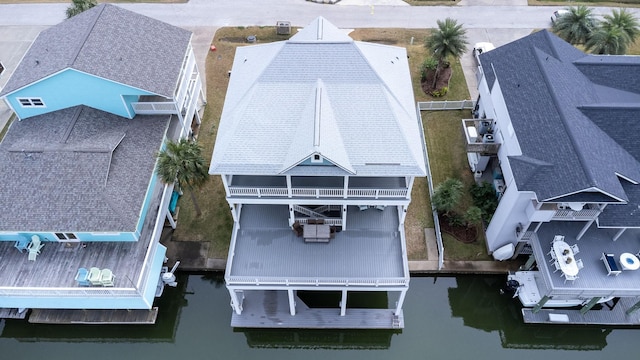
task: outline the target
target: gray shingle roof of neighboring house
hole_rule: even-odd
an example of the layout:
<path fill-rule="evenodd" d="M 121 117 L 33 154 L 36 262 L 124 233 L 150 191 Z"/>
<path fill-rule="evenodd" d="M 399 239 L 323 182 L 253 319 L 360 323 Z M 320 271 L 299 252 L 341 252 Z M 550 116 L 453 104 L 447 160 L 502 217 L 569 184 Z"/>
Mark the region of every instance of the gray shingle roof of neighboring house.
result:
<path fill-rule="evenodd" d="M 131 120 L 87 107 L 81 106 L 62 110 L 14 122 L 0 145 L 0 182 L 2 186 L 0 193 L 0 205 L 5 211 L 0 212 L 0 231 L 97 232 L 134 232 L 155 164 L 155 153 L 160 149 L 169 121 L 169 116 L 139 116 Z"/>
<path fill-rule="evenodd" d="M 613 201 L 628 201 L 628 195 L 621 183 L 621 177 L 640 183 L 640 152 L 631 145 L 638 134 L 632 131 L 638 126 L 630 124 L 630 119 L 637 115 L 640 107 L 640 57 L 597 56 L 584 54 L 547 31 L 541 31 L 481 55 L 480 60 L 490 85 L 499 83 L 515 133 L 522 151 L 522 156 L 510 156 L 509 161 L 519 190 L 535 192 L 539 200 L 550 200 L 582 192 L 599 192 Z M 607 63 L 608 81 L 596 67 L 601 67 Z M 628 77 L 619 85 L 614 79 Z"/>
<path fill-rule="evenodd" d="M 182 65 L 191 37 L 191 32 L 145 16 L 108 4 L 101 4 L 95 7 L 41 32 L 28 51 L 1 92 L 1 97 L 63 70 L 70 68 L 169 98 L 173 97 Z"/>
<path fill-rule="evenodd" d="M 237 49 L 210 169 L 210 174 L 275 175 L 281 174 L 338 176 L 350 174 L 360 176 L 422 176 L 426 175 L 422 136 L 417 117 L 406 52 L 403 48 L 355 41 L 324 19 L 320 17 L 287 41 L 247 47 Z M 334 166 L 296 166 L 314 154 L 319 154 Z"/>

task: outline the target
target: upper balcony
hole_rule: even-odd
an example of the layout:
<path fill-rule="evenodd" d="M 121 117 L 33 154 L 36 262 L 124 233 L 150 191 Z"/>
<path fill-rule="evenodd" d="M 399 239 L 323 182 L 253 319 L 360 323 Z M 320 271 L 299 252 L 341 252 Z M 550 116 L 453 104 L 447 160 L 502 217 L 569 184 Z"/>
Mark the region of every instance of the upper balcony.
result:
<path fill-rule="evenodd" d="M 527 212 L 531 221 L 544 221 L 544 222 L 552 220 L 567 221 L 584 221 L 595 220 L 599 215 L 601 211 L 598 204 L 583 204 L 561 203 L 539 203 L 533 199 L 527 208 Z"/>
<path fill-rule="evenodd" d="M 489 119 L 462 119 L 462 124 L 466 142 L 466 151 L 478 153 L 485 155 L 496 155 L 500 147 L 500 144 L 496 142 L 493 133 L 493 120 Z"/>
<path fill-rule="evenodd" d="M 286 176 L 252 176 L 234 175 L 227 182 L 227 196 L 232 197 L 246 197 L 295 198 L 323 198 L 378 199 L 409 199 L 409 190 L 407 180 L 403 177 L 349 177 L 345 187 L 345 177 L 306 177 L 302 176 L 292 177 L 288 186 Z"/>

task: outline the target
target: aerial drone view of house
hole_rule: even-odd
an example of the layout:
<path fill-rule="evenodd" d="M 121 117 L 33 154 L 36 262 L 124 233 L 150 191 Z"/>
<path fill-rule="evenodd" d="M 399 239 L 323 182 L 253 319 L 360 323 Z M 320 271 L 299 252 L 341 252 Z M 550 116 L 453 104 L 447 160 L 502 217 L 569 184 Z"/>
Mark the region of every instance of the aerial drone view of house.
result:
<path fill-rule="evenodd" d="M 191 45 L 192 32 L 107 4 L 102 4 L 41 32 L 1 91 L 0 95 L 17 116 L 0 144 L 1 182 L 0 203 L 5 210 L 0 214 L 0 308 L 35 309 L 151 309 L 155 295 L 163 290 L 160 277 L 165 259 L 165 248 L 159 241 L 174 187 L 163 184 L 154 174 L 157 153 L 166 141 L 190 136 L 192 122 L 199 122 L 198 108 L 203 102 L 201 81 Z"/>
<path fill-rule="evenodd" d="M 237 48 L 209 173 L 221 176 L 234 223 L 225 276 L 233 310 L 231 325 L 237 327 L 357 328 L 402 328 L 404 324 L 402 305 L 410 284 L 405 241 L 404 222 L 415 178 L 426 175 L 424 138 L 417 114 L 410 77 L 406 49 L 397 47 L 356 41 L 320 16 L 286 41 Z M 382 299 L 376 309 L 358 307 L 358 296 Z M 314 301 L 323 295 L 329 299 L 319 306 Z"/>
<path fill-rule="evenodd" d="M 499 204 L 486 230 L 488 251 L 500 260 L 521 255 L 530 256 L 522 271 L 509 275 L 510 283 L 522 303 L 536 312 L 543 307 L 578 307 L 586 319 L 597 303 L 605 302 L 624 311 L 617 322 L 629 321 L 640 304 L 640 228 L 640 150 L 636 135 L 640 127 L 640 56 L 588 55 L 547 31 L 541 31 L 479 55 L 481 79 L 474 119 L 463 120 L 470 161 L 478 179 L 486 179 L 495 185 Z M 560 320 L 575 321 L 571 316 Z M 601 321 L 593 317 L 592 323 Z"/>

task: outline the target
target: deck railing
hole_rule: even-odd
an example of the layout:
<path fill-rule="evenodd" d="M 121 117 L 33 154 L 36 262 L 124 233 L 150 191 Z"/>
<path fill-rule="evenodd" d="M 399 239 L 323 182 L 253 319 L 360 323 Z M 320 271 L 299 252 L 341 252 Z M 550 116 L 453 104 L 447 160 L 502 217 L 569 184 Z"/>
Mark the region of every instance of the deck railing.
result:
<path fill-rule="evenodd" d="M 576 211 L 569 209 L 561 209 L 556 211 L 552 218 L 554 220 L 591 220 L 597 218 L 601 210 L 595 209 L 587 209 Z"/>
<path fill-rule="evenodd" d="M 347 286 L 351 287 L 366 286 L 382 287 L 399 286 L 409 286 L 409 279 L 401 278 L 385 278 L 375 279 L 357 278 L 353 279 L 337 278 L 288 278 L 262 277 L 228 276 L 226 279 L 227 285 L 244 285 L 267 286 L 279 285 L 286 286 Z"/>
<path fill-rule="evenodd" d="M 91 297 L 140 297 L 140 294 L 138 290 L 134 288 L 117 288 L 95 287 L 81 287 L 59 288 L 27 287 L 14 288 L 12 287 L 0 287 L 0 296 L 5 296 L 18 297 L 22 296 L 27 297 Z"/>
<path fill-rule="evenodd" d="M 289 197 L 289 193 L 287 187 L 246 187 L 230 186 L 229 189 L 230 196 L 246 196 L 269 197 Z M 398 189 L 346 189 L 346 197 L 375 198 L 373 199 L 386 198 L 406 198 L 408 193 L 406 188 Z M 316 198 L 345 197 L 345 190 L 342 188 L 291 188 L 291 197 L 312 197 Z"/>
<path fill-rule="evenodd" d="M 132 106 L 136 114 L 144 115 L 163 114 L 177 114 L 178 112 L 177 108 L 174 102 L 133 102 Z"/>

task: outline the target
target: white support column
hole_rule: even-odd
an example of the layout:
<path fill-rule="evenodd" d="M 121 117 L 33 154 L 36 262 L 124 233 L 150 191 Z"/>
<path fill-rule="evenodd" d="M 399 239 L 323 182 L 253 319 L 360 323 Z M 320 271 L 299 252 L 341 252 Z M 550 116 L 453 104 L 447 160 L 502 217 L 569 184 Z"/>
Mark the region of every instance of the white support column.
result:
<path fill-rule="evenodd" d="M 343 198 L 345 198 L 345 200 L 348 196 L 348 190 L 349 180 L 349 176 L 344 176 L 344 181 Z"/>
<path fill-rule="evenodd" d="M 345 289 L 343 289 L 342 292 L 342 298 L 340 304 L 340 316 L 344 316 L 346 315 L 347 299 L 347 295 L 348 291 Z"/>
<path fill-rule="evenodd" d="M 576 237 L 576 240 L 580 240 L 594 222 L 596 220 L 592 220 L 588 222 L 586 222 L 588 223 L 584 226 Z M 620 234 L 621 236 L 621 232 L 619 235 L 617 233 L 613 240 L 615 241 Z"/>
<path fill-rule="evenodd" d="M 286 175 L 287 191 L 289 199 L 290 198 L 292 198 L 292 188 L 291 177 L 290 175 Z"/>
<path fill-rule="evenodd" d="M 414 183 L 415 177 L 411 176 L 409 179 L 409 182 L 407 188 L 408 189 L 406 198 L 409 199 L 411 198 L 411 193 L 412 187 Z"/>
<path fill-rule="evenodd" d="M 224 175 L 221 175 L 222 182 L 225 190 L 226 197 L 230 197 L 229 184 L 227 179 L 227 175 L 223 174 Z"/>
<path fill-rule="evenodd" d="M 407 213 L 407 210 L 408 206 L 406 205 L 402 205 L 400 208 L 401 212 L 399 220 L 399 225 L 401 228 L 404 224 Z"/>
<path fill-rule="evenodd" d="M 342 229 L 343 231 L 346 230 L 347 218 L 347 206 L 348 205 L 344 204 L 342 206 Z"/>
<path fill-rule="evenodd" d="M 399 316 L 402 309 L 403 303 L 406 295 L 407 289 L 403 290 L 402 289 L 400 296 L 396 305 L 396 309 L 394 313 L 394 315 Z"/>
<path fill-rule="evenodd" d="M 228 288 L 231 298 L 231 305 L 235 312 L 239 315 L 242 313 L 242 306 L 240 298 L 239 298 L 237 293 L 234 289 Z"/>
<path fill-rule="evenodd" d="M 292 289 L 288 289 L 288 295 L 289 305 L 290 315 L 294 316 L 296 313 L 296 308 L 295 310 L 296 305 L 294 293 L 294 290 Z"/>
<path fill-rule="evenodd" d="M 626 228 L 623 228 L 616 232 L 616 233 L 612 240 L 615 241 L 625 232 Z"/>
<path fill-rule="evenodd" d="M 233 219 L 235 223 L 239 223 L 239 214 L 236 210 L 236 208 L 234 204 L 230 204 L 230 209 L 232 216 Z"/>
<path fill-rule="evenodd" d="M 289 226 L 293 226 L 293 225 L 295 221 L 295 213 L 293 209 L 293 204 L 289 204 Z"/>
<path fill-rule="evenodd" d="M 166 213 L 167 219 L 169 222 L 173 230 L 174 229 L 176 228 L 176 222 L 174 220 L 170 211 L 167 211 Z"/>

